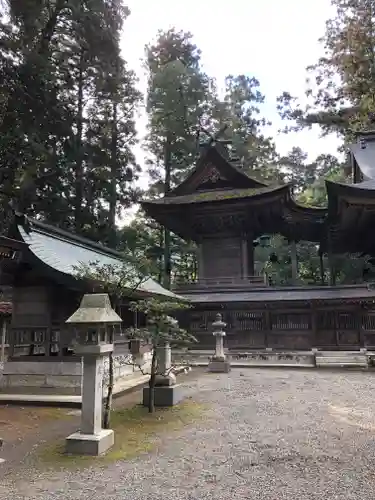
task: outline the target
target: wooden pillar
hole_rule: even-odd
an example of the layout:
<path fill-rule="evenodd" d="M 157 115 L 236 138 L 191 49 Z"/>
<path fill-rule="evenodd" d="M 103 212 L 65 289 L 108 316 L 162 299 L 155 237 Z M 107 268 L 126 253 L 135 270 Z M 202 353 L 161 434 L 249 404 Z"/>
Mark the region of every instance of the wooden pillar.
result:
<path fill-rule="evenodd" d="M 336 281 L 334 264 L 332 250 L 332 241 L 330 231 L 328 231 L 328 236 L 327 240 L 328 246 L 328 251 L 327 253 L 329 266 L 330 276 L 329 283 L 332 287 L 336 285 Z"/>
<path fill-rule="evenodd" d="M 321 285 L 325 285 L 324 272 L 324 268 L 323 253 L 321 249 L 321 247 L 319 247 L 319 252 L 318 250 L 319 256 L 320 276 L 321 281 Z"/>
<path fill-rule="evenodd" d="M 248 252 L 247 248 L 248 244 L 247 240 L 244 238 L 242 238 L 241 243 L 241 270 L 242 278 L 245 278 L 249 276 L 248 265 Z"/>
<path fill-rule="evenodd" d="M 4 364 L 5 360 L 5 346 L 6 342 L 7 322 L 5 316 L 2 321 L 1 343 L 1 363 Z"/>
<path fill-rule="evenodd" d="M 311 314 L 311 330 L 312 334 L 311 343 L 312 343 L 311 347 L 313 348 L 317 348 L 317 334 L 318 330 L 317 325 L 317 311 L 315 306 L 313 302 L 312 301 L 310 310 Z"/>
<path fill-rule="evenodd" d="M 298 280 L 298 268 L 297 251 L 296 242 L 297 241 L 293 240 L 290 242 L 291 250 L 291 256 L 292 276 L 292 281 L 293 285 L 296 285 Z"/>
<path fill-rule="evenodd" d="M 361 302 L 358 307 L 356 311 L 357 318 L 359 331 L 360 348 L 366 348 L 366 344 L 365 331 L 363 327 L 364 321 L 364 317 L 366 313 L 364 308 L 364 304 Z"/>
<path fill-rule="evenodd" d="M 202 243 L 199 243 L 198 246 L 197 259 L 198 257 L 198 281 L 202 279 L 204 279 L 204 264 L 203 247 Z"/>
<path fill-rule="evenodd" d="M 248 276 L 254 276 L 254 256 L 253 237 L 251 236 L 247 238 L 247 268 Z"/>
<path fill-rule="evenodd" d="M 269 310 L 267 308 L 266 311 L 264 313 L 264 327 L 265 325 L 264 334 L 264 340 L 265 348 L 268 348 L 269 336 L 270 336 L 272 327 L 271 322 L 271 314 Z"/>

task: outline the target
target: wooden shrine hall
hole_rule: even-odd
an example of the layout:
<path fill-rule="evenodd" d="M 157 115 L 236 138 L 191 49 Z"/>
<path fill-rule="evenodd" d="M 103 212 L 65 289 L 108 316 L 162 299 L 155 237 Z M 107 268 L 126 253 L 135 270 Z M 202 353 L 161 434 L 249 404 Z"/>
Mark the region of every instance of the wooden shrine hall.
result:
<path fill-rule="evenodd" d="M 211 324 L 217 312 L 221 312 L 227 325 L 226 346 L 231 349 L 260 349 L 267 348 L 301 350 L 313 348 L 355 350 L 365 347 L 375 349 L 375 292 L 366 285 L 352 286 L 335 286 L 332 282 L 328 285 L 310 286 L 272 287 L 264 276 L 255 275 L 254 266 L 254 241 L 263 235 L 280 234 L 287 238 L 291 245 L 293 277 L 297 275 L 296 241 L 308 241 L 316 243 L 319 254 L 326 254 L 331 266 L 333 254 L 358 253 L 375 254 L 375 239 L 371 230 L 375 225 L 375 132 L 360 135 L 358 143 L 350 147 L 352 182 L 347 184 L 326 181 L 328 208 L 304 207 L 294 200 L 292 184 L 270 185 L 248 176 L 231 156 L 228 148 L 218 140 L 212 140 L 202 148 L 196 167 L 184 181 L 162 198 L 144 201 L 142 205 L 147 214 L 183 239 L 196 242 L 199 250 L 198 275 L 194 282 L 175 287 L 176 293 L 182 294 L 194 302 L 194 308 L 187 313 L 185 324 L 200 341 L 198 348 L 213 347 Z"/>
<path fill-rule="evenodd" d="M 81 393 L 81 359 L 74 354 L 76 332 L 65 324 L 66 320 L 78 307 L 84 293 L 92 292 L 92 285 L 77 276 L 77 266 L 95 263 L 102 265 L 121 265 L 122 259 L 121 253 L 89 240 L 25 216 L 15 214 L 8 236 L 0 238 L 1 283 L 12 287 L 12 318 L 8 332 L 9 346 L 8 360 L 5 364 L 1 385 L 16 392 L 27 387 L 57 389 L 61 392 Z M 162 287 L 152 279 L 147 279 L 138 286 L 136 297 L 157 296 L 176 298 L 174 293 Z M 120 329 L 115 335 L 115 355 L 129 355 L 128 344 Z M 118 309 L 123 321 L 122 329 L 133 325 L 134 317 L 125 301 Z M 122 371 L 127 375 L 133 375 L 133 366 L 126 366 Z"/>

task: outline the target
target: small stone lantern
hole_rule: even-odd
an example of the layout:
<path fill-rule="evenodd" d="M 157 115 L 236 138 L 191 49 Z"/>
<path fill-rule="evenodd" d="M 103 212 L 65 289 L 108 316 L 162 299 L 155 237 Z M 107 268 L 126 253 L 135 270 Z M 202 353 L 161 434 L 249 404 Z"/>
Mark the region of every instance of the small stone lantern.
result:
<path fill-rule="evenodd" d="M 215 336 L 216 342 L 215 355 L 211 359 L 208 368 L 210 372 L 224 373 L 228 373 L 230 370 L 230 362 L 226 358 L 224 351 L 224 343 L 223 341 L 226 334 L 224 331 L 226 324 L 222 319 L 222 316 L 219 312 L 216 316 L 215 320 L 212 324 L 213 328 L 213 335 Z"/>
<path fill-rule="evenodd" d="M 66 453 L 85 455 L 100 455 L 114 444 L 114 430 L 102 429 L 102 391 L 104 364 L 102 359 L 114 351 L 114 327 L 123 321 L 118 314 L 112 308 L 108 294 L 85 294 L 78 309 L 66 322 L 76 328 L 78 341 L 75 347 L 75 354 L 83 356 L 83 376 L 81 430 L 69 436 L 66 440 Z"/>

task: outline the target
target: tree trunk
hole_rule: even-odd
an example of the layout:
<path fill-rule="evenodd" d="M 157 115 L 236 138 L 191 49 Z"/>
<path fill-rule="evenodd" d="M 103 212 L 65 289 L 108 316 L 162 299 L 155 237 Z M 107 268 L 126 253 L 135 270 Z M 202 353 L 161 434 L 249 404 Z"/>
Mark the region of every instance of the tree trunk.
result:
<path fill-rule="evenodd" d="M 155 384 L 156 380 L 157 364 L 157 355 L 156 346 L 153 346 L 153 352 L 151 366 L 151 372 L 149 382 L 149 392 L 148 407 L 149 413 L 154 413 L 155 409 Z"/>
<path fill-rule="evenodd" d="M 69 7 L 65 0 L 58 0 L 54 8 L 50 12 L 50 16 L 42 30 L 40 38 L 37 44 L 37 52 L 41 55 L 46 54 L 49 50 L 52 38 L 59 20 L 59 16 L 65 7 Z"/>
<path fill-rule="evenodd" d="M 113 351 L 109 355 L 109 376 L 107 393 L 105 402 L 103 420 L 103 429 L 110 429 L 110 416 L 112 407 L 112 403 L 114 383 L 114 362 Z"/>
<path fill-rule="evenodd" d="M 158 258 L 158 282 L 159 284 L 163 284 L 164 269 L 164 259 L 162 254 L 160 250 L 160 254 Z M 158 231 L 158 240 L 160 249 L 162 249 L 164 244 L 164 230 L 162 226 L 159 226 Z"/>
<path fill-rule="evenodd" d="M 164 230 L 164 268 L 163 285 L 165 289 L 170 289 L 171 285 L 171 233 L 166 227 Z M 165 146 L 165 156 L 164 161 L 165 173 L 164 190 L 164 194 L 166 194 L 170 191 L 171 187 L 171 140 L 169 135 L 167 135 Z"/>
<path fill-rule="evenodd" d="M 75 229 L 77 233 L 81 232 L 83 225 L 83 221 L 82 214 L 84 174 L 83 169 L 82 141 L 83 131 L 83 92 L 84 88 L 83 67 L 83 50 L 81 53 L 79 65 L 78 86 L 78 93 L 77 118 L 76 122 L 77 124 L 76 147 L 76 160 L 75 183 Z"/>
<path fill-rule="evenodd" d="M 108 226 L 109 245 L 114 249 L 116 245 L 116 216 L 117 194 L 117 175 L 118 171 L 117 164 L 118 137 L 117 122 L 117 110 L 118 106 L 116 101 L 113 105 L 111 140 L 111 168 L 110 191 L 109 207 Z"/>

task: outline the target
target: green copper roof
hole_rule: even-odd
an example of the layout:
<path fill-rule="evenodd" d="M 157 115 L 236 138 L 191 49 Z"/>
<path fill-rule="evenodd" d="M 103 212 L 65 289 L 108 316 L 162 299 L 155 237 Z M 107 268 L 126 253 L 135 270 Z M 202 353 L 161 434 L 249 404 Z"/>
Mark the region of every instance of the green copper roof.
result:
<path fill-rule="evenodd" d="M 285 189 L 288 185 L 268 186 L 257 188 L 231 189 L 204 191 L 199 191 L 189 194 L 177 196 L 168 196 L 154 200 L 147 200 L 143 203 L 147 203 L 161 205 L 183 204 L 198 203 L 211 202 L 235 199 L 247 198 L 279 191 Z"/>
<path fill-rule="evenodd" d="M 88 240 L 36 221 L 30 223 L 30 230 L 26 231 L 23 225 L 19 224 L 17 226 L 19 233 L 25 243 L 29 245 L 29 250 L 45 265 L 61 273 L 72 276 L 76 274 L 75 267 L 81 264 L 86 265 L 96 261 L 100 265 L 117 265 L 121 264 L 121 254 L 98 244 L 93 243 Z M 178 299 L 179 297 L 172 292 L 164 288 L 152 279 L 148 279 L 139 286 L 139 291 Z"/>

